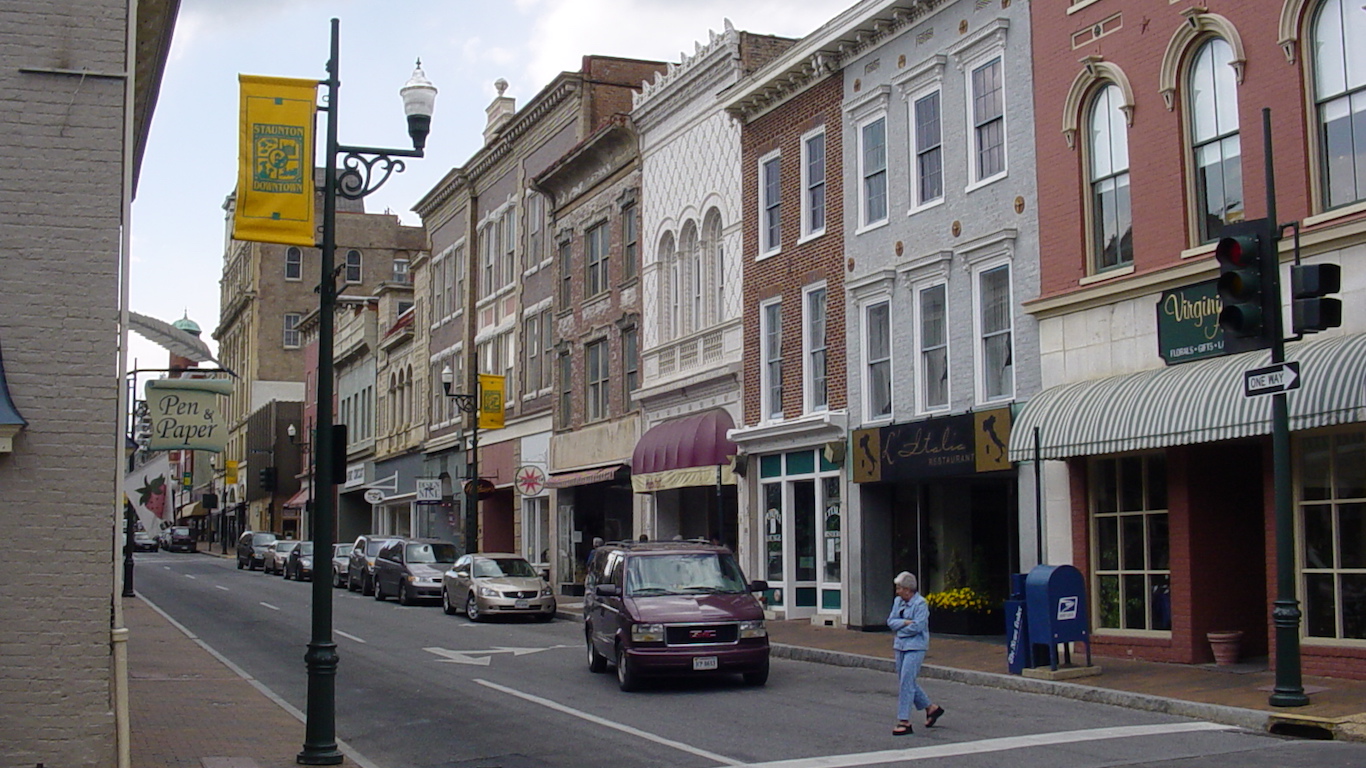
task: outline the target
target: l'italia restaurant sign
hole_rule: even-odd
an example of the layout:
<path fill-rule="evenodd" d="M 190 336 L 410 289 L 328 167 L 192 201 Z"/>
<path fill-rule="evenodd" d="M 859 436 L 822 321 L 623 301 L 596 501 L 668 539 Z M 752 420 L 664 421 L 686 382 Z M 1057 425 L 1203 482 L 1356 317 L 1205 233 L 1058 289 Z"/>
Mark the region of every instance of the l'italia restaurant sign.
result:
<path fill-rule="evenodd" d="M 1222 303 L 1217 291 L 1217 279 L 1162 292 L 1156 307 L 1159 353 L 1168 365 L 1226 354 L 1222 330 L 1218 321 Z"/>
<path fill-rule="evenodd" d="M 851 446 L 854 483 L 883 482 L 960 475 L 1012 469 L 1007 454 L 1012 417 L 1008 407 L 882 427 L 856 430 L 852 434 Z"/>

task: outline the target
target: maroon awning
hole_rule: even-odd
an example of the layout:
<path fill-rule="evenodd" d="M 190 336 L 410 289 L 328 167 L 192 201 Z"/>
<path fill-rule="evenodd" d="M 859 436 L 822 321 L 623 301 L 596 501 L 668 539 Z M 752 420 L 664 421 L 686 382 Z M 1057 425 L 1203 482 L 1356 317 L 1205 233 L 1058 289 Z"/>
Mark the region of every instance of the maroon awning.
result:
<path fill-rule="evenodd" d="M 295 509 L 301 509 L 305 507 L 307 503 L 311 498 L 311 489 L 308 483 L 304 483 L 303 488 L 282 505 L 286 508 Z"/>
<path fill-rule="evenodd" d="M 727 410 L 712 409 L 660 423 L 646 431 L 639 441 L 633 453 L 632 474 L 646 474 L 692 467 L 704 467 L 729 465 L 731 457 L 737 453 L 737 447 L 726 435 L 735 426 Z"/>

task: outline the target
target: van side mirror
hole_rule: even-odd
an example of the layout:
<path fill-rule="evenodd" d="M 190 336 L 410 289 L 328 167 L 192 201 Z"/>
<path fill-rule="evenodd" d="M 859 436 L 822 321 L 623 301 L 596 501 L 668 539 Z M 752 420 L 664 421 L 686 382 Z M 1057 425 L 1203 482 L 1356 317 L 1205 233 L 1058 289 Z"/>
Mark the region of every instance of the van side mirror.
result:
<path fill-rule="evenodd" d="M 621 594 L 618 586 L 614 583 L 606 582 L 608 583 L 599 583 L 595 588 L 595 594 L 600 597 L 617 597 Z"/>
<path fill-rule="evenodd" d="M 767 582 L 763 580 L 754 580 L 749 586 L 749 592 L 763 592 L 768 590 L 769 586 Z"/>

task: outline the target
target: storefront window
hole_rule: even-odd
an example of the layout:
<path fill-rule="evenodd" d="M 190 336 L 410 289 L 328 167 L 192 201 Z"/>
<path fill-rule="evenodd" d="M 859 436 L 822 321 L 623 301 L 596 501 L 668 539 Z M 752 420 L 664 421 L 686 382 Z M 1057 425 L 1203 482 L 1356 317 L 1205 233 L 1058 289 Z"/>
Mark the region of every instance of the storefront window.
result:
<path fill-rule="evenodd" d="M 1096 460 L 1091 467 L 1092 506 L 1092 540 L 1095 577 L 1096 623 L 1102 628 L 1169 631 L 1171 627 L 1169 548 L 1165 460 L 1162 454 Z"/>
<path fill-rule="evenodd" d="M 816 532 L 815 517 L 816 505 L 814 481 L 805 480 L 792 483 L 794 519 L 794 540 L 796 563 L 795 579 L 799 581 L 814 581 L 816 577 Z"/>
<path fill-rule="evenodd" d="M 1366 639 L 1366 433 L 1357 432 L 1307 438 L 1300 443 L 1300 485 L 1301 567 L 1303 575 L 1305 630 L 1307 636 L 1337 639 Z"/>
<path fill-rule="evenodd" d="M 827 477 L 822 480 L 823 488 L 824 515 L 823 528 L 824 566 L 823 581 L 837 583 L 841 580 L 841 503 L 839 478 Z"/>
<path fill-rule="evenodd" d="M 783 580 L 782 501 L 782 487 L 780 483 L 768 483 L 763 486 L 765 502 L 765 526 L 766 572 L 768 580 L 779 581 Z"/>

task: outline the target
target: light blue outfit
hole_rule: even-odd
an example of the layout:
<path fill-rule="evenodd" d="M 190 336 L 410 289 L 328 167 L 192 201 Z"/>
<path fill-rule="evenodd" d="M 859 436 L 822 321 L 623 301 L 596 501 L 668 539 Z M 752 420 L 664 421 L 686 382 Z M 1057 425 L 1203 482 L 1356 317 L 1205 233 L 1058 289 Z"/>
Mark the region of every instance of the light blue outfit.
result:
<path fill-rule="evenodd" d="M 909 722 L 911 710 L 926 710 L 934 705 L 918 683 L 918 677 L 929 643 L 929 608 L 923 597 L 918 592 L 908 601 L 896 596 L 886 624 L 894 633 L 895 666 L 900 683 L 898 705 L 898 720 Z"/>

